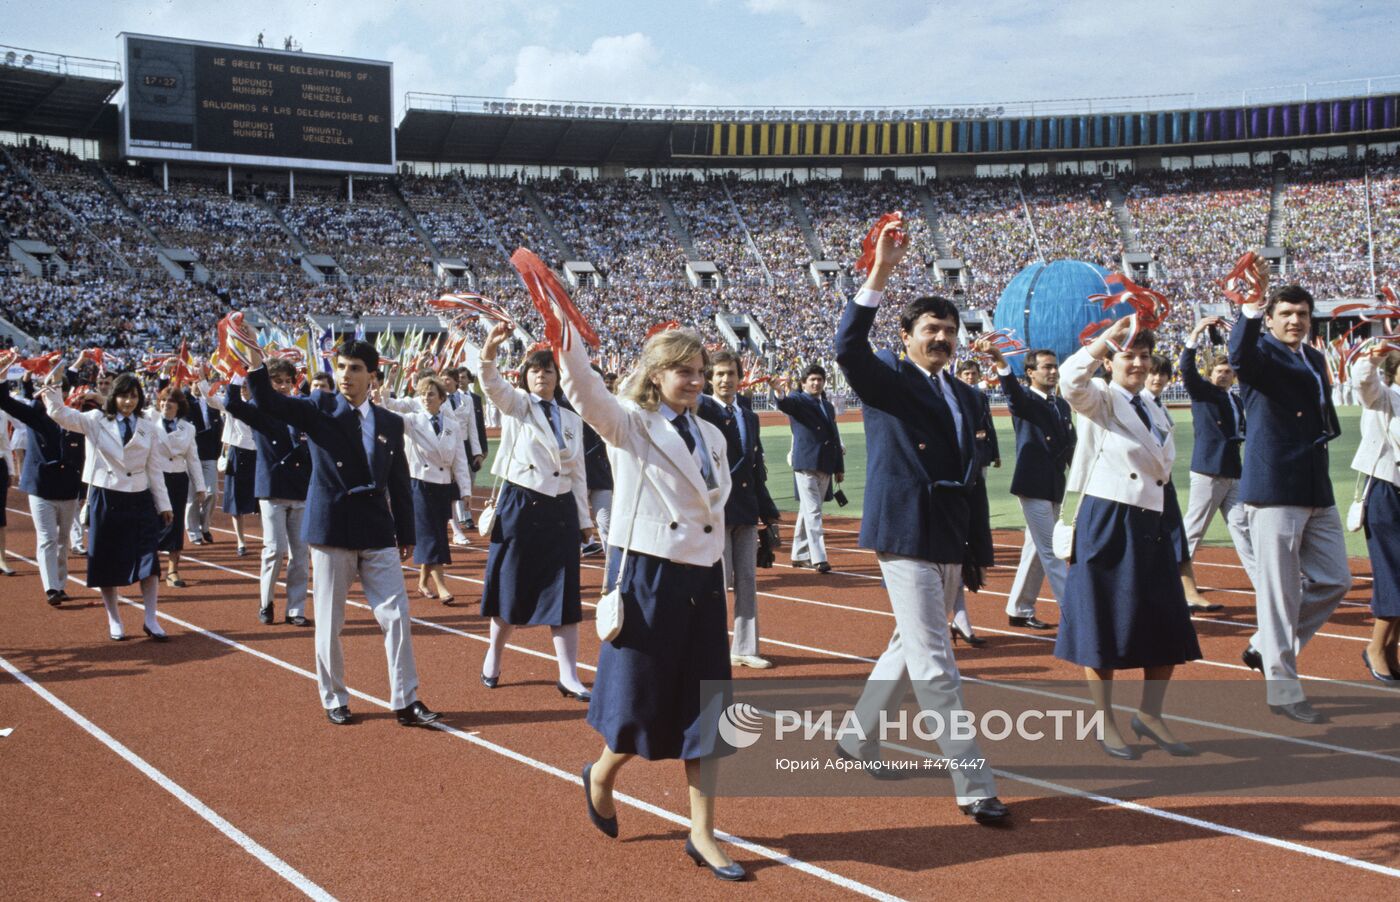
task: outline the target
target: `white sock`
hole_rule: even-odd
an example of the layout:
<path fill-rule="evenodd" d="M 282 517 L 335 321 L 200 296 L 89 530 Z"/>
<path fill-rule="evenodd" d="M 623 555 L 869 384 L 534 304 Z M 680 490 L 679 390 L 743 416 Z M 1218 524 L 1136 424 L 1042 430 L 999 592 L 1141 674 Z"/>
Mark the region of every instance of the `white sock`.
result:
<path fill-rule="evenodd" d="M 485 676 L 494 678 L 499 676 L 501 671 L 501 660 L 504 647 L 514 628 L 496 616 L 491 619 L 490 640 L 486 657 L 483 663 L 482 672 Z"/>
<path fill-rule="evenodd" d="M 578 624 L 569 624 L 551 628 L 552 640 L 556 655 L 560 682 L 568 689 L 576 692 L 584 690 L 577 671 Z"/>
<path fill-rule="evenodd" d="M 125 635 L 118 609 L 117 589 L 109 587 L 100 588 L 101 594 L 109 625 L 109 634 L 114 636 Z"/>
<path fill-rule="evenodd" d="M 157 623 L 156 614 L 159 581 L 156 576 L 151 576 L 141 580 L 141 586 L 144 603 L 145 626 L 152 632 L 161 636 L 165 633 Z"/>

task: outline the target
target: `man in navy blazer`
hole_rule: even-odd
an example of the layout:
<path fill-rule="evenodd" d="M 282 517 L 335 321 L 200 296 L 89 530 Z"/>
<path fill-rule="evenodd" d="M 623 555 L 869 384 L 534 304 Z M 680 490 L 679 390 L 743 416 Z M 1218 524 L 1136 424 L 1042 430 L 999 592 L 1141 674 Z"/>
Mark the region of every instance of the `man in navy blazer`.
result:
<path fill-rule="evenodd" d="M 1021 555 L 1006 607 L 1009 625 L 1045 630 L 1052 627 L 1035 616 L 1035 604 L 1043 583 L 1047 579 L 1057 604 L 1063 596 L 1068 565 L 1053 552 L 1053 531 L 1066 490 L 1066 476 L 1077 442 L 1071 411 L 1066 401 L 1056 393 L 1060 371 L 1055 353 L 1047 349 L 1030 350 L 1023 359 L 1029 387 L 1022 385 L 995 347 L 987 343 L 986 352 L 992 354 L 1013 420 L 1017 446 L 1016 462 L 1010 490 L 1018 499 L 1027 526 Z"/>
<path fill-rule="evenodd" d="M 351 723 L 340 640 L 346 597 L 356 574 L 385 638 L 392 705 L 402 725 L 426 725 L 441 717 L 417 699 L 418 680 L 411 641 L 409 604 L 400 562 L 411 557 L 415 538 L 413 512 L 402 418 L 370 402 L 371 375 L 378 372 L 379 356 L 372 344 L 356 339 L 338 346 L 333 372 L 340 391 L 332 396 L 318 390 L 306 399 L 283 396 L 273 386 L 259 350 L 251 349 L 252 368 L 246 379 L 255 404 L 268 415 L 305 433 L 310 444 L 312 468 L 302 534 L 311 549 L 317 677 L 328 720 L 338 725 Z"/>
<path fill-rule="evenodd" d="M 756 600 L 756 573 L 759 523 L 767 524 L 779 522 L 780 514 L 766 487 L 767 473 L 757 414 L 739 402 L 737 391 L 743 376 L 742 364 L 738 356 L 727 349 L 712 354 L 710 379 L 714 395 L 701 395 L 698 415 L 719 427 L 726 439 L 728 464 L 731 475 L 731 490 L 725 505 L 725 568 L 734 597 L 734 637 L 731 647 L 732 665 L 763 669 L 771 668 L 772 662 L 758 654 L 758 626 Z"/>
<path fill-rule="evenodd" d="M 875 551 L 897 624 L 889 643 L 877 662 L 854 711 L 864 737 L 859 746 L 843 738 L 838 753 L 872 763 L 879 758 L 880 727 L 900 708 L 911 684 L 921 708 L 938 713 L 948 723 L 953 712 L 964 710 L 960 679 L 945 618 L 963 581 L 972 592 L 981 586 L 980 570 L 993 560 L 986 491 L 974 439 L 980 405 L 974 390 L 953 378 L 948 369 L 959 326 L 958 310 L 942 297 L 918 297 L 900 312 L 900 330 L 905 356 L 873 351 L 868 340 L 889 275 L 908 248 L 897 238 L 903 222 L 887 223 L 877 242 L 875 262 L 864 285 L 845 311 L 836 336 L 837 360 L 863 404 L 867 447 L 867 481 L 859 545 Z M 992 771 L 986 767 L 951 772 L 960 809 L 980 823 L 995 823 L 1008 817 L 1008 808 L 998 800 Z M 974 739 L 957 740 L 944 731 L 938 741 L 943 755 L 985 760 Z"/>
<path fill-rule="evenodd" d="M 18 400 L 9 395 L 9 381 L 0 381 L 0 410 L 27 428 L 27 446 L 20 472 L 18 488 L 27 495 L 36 533 L 36 557 L 48 603 L 56 607 L 69 597 L 65 589 L 68 574 L 67 563 L 72 528 L 82 488 L 81 478 L 85 457 L 85 438 L 83 434 L 64 430 L 49 416 L 41 400 Z M 55 379 L 64 379 L 63 388 L 67 388 L 66 377 L 59 375 Z M 7 363 L 0 366 L 0 373 L 9 368 Z"/>
<path fill-rule="evenodd" d="M 208 399 L 197 392 L 186 389 L 188 404 L 187 419 L 194 425 L 196 446 L 205 482 L 211 489 L 206 494 L 202 505 L 197 502 L 194 493 L 190 494 L 186 510 L 186 531 L 192 544 L 213 543 L 212 524 L 212 513 L 214 509 L 218 482 L 217 463 L 223 449 L 224 420 L 222 414 L 208 404 Z"/>
<path fill-rule="evenodd" d="M 844 448 L 840 439 L 834 407 L 824 396 L 827 372 L 819 364 L 810 364 L 802 374 L 801 391 L 793 391 L 777 400 L 777 407 L 788 416 L 792 433 L 791 461 L 799 506 L 791 550 L 793 567 L 813 566 L 819 573 L 828 573 L 831 569 L 826 551 L 822 518 L 822 505 L 831 489 L 832 479 L 839 483 L 844 479 Z"/>
<path fill-rule="evenodd" d="M 1208 376 L 1202 375 L 1198 358 L 1199 340 L 1206 329 L 1224 326 L 1221 317 L 1207 317 L 1196 324 L 1187 338 L 1179 363 L 1184 385 L 1192 402 L 1194 444 L 1190 469 L 1190 491 L 1183 525 L 1192 558 L 1217 509 L 1221 512 L 1241 563 L 1252 581 L 1255 561 L 1245 509 L 1239 498 L 1239 481 L 1242 473 L 1241 448 L 1245 440 L 1246 423 L 1244 405 L 1240 394 L 1230 390 L 1235 381 L 1235 372 L 1224 355 L 1208 364 Z M 1182 580 L 1191 607 L 1215 610 L 1222 606 L 1210 604 L 1200 593 L 1188 561 Z"/>
<path fill-rule="evenodd" d="M 302 535 L 304 514 L 311 473 L 310 452 L 304 436 L 297 428 L 271 416 L 242 399 L 240 385 L 230 385 L 225 403 L 227 414 L 248 425 L 253 432 L 257 463 L 254 484 L 254 495 L 259 501 L 263 540 L 260 577 L 260 622 L 270 625 L 274 622 L 274 600 L 283 560 L 287 560 L 286 579 L 286 623 L 305 627 L 311 622 L 304 616 L 308 577 L 308 547 Z M 298 379 L 295 366 L 287 360 L 274 359 L 267 364 L 267 372 L 273 387 L 284 396 L 292 396 Z"/>
<path fill-rule="evenodd" d="M 1326 362 L 1321 353 L 1307 345 L 1314 305 L 1312 294 L 1298 285 L 1277 288 L 1264 305 L 1246 305 L 1229 338 L 1230 360 L 1240 381 L 1249 435 L 1244 454 L 1240 499 L 1244 503 L 1256 562 L 1255 573 L 1257 630 L 1242 655 L 1243 662 L 1267 676 L 1267 701 L 1273 712 L 1310 724 L 1326 719 L 1305 699 L 1297 672 L 1297 654 L 1325 623 L 1351 586 L 1347 554 L 1329 471 L 1328 443 L 1340 434 Z M 1267 286 L 1267 267 L 1255 268 L 1259 281 Z"/>

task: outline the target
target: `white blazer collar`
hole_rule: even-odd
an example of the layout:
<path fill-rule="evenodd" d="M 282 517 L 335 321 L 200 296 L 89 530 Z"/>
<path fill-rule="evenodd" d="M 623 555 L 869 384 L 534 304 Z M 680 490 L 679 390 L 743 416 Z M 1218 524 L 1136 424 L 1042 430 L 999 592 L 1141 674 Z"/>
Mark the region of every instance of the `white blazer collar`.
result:
<path fill-rule="evenodd" d="M 690 483 L 708 504 L 710 489 L 706 486 L 700 468 L 683 440 L 664 413 L 652 410 L 647 417 L 648 431 L 652 443 L 669 458 L 672 464 Z"/>

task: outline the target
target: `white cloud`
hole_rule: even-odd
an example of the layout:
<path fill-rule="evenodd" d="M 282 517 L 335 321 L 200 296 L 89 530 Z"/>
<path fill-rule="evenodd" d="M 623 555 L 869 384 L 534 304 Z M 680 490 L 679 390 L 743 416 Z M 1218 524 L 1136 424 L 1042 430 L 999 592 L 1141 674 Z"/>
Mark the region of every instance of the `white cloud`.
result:
<path fill-rule="evenodd" d="M 508 97 L 637 103 L 673 103 L 684 104 L 713 103 L 717 92 L 703 78 L 696 66 L 678 62 L 662 53 L 647 34 L 636 33 L 598 37 L 583 51 L 560 49 L 532 45 L 521 48 L 516 58 L 514 79 L 506 90 Z"/>

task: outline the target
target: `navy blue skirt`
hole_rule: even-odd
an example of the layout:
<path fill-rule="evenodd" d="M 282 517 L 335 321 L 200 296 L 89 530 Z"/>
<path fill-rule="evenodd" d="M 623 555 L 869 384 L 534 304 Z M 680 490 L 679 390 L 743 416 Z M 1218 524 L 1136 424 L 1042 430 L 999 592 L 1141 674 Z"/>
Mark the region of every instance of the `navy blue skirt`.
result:
<path fill-rule="evenodd" d="M 185 510 L 189 492 L 189 475 L 184 472 L 174 473 L 168 472 L 164 474 L 165 484 L 173 512 L 173 521 L 168 525 L 161 525 L 157 543 L 157 550 L 168 552 L 182 551 L 184 542 Z"/>
<path fill-rule="evenodd" d="M 448 522 L 452 515 L 452 503 L 459 497 L 456 482 L 442 484 L 413 479 L 411 483 L 416 537 L 414 560 L 415 565 L 451 564 L 450 543 L 448 537 Z"/>
<path fill-rule="evenodd" d="M 224 494 L 221 508 L 223 512 L 232 515 L 245 515 L 258 514 L 260 510 L 255 494 L 256 462 L 256 451 L 231 446 L 224 479 Z"/>
<path fill-rule="evenodd" d="M 727 688 L 706 698 L 702 693 L 703 681 L 728 681 L 731 677 L 727 629 L 728 615 L 721 562 L 709 567 L 689 566 L 629 551 L 621 581 L 624 611 L 622 631 L 613 642 L 601 644 L 587 720 L 613 752 L 636 754 L 650 760 L 679 758 L 689 760 L 733 752 L 727 744 L 716 740 L 718 717 L 731 700 Z"/>
<path fill-rule="evenodd" d="M 1371 609 L 1374 616 L 1388 618 L 1400 617 L 1400 492 L 1394 484 L 1374 478 L 1367 493 L 1365 508 L 1365 531 L 1372 568 L 1372 588 Z"/>
<path fill-rule="evenodd" d="M 1164 509 L 1162 515 L 1167 524 L 1173 551 L 1178 564 L 1191 560 L 1191 556 L 1184 525 L 1184 520 L 1173 481 L 1169 479 L 1164 488 Z"/>
<path fill-rule="evenodd" d="M 89 524 L 87 540 L 87 585 L 92 588 L 127 586 L 159 573 L 156 549 L 161 526 L 151 491 L 125 492 L 94 486 L 89 489 Z"/>
<path fill-rule="evenodd" d="M 580 531 L 578 511 L 572 492 L 551 497 L 506 481 L 499 496 L 486 565 L 480 615 L 499 618 L 514 626 L 578 624 L 582 618 L 580 579 Z"/>
<path fill-rule="evenodd" d="M 1079 506 L 1076 522 L 1074 561 L 1070 564 L 1060 608 L 1061 621 L 1054 653 L 1058 658 L 1088 667 L 1120 669 L 1179 664 L 1202 657 L 1179 577 L 1170 526 L 1164 514 L 1088 495 Z"/>

